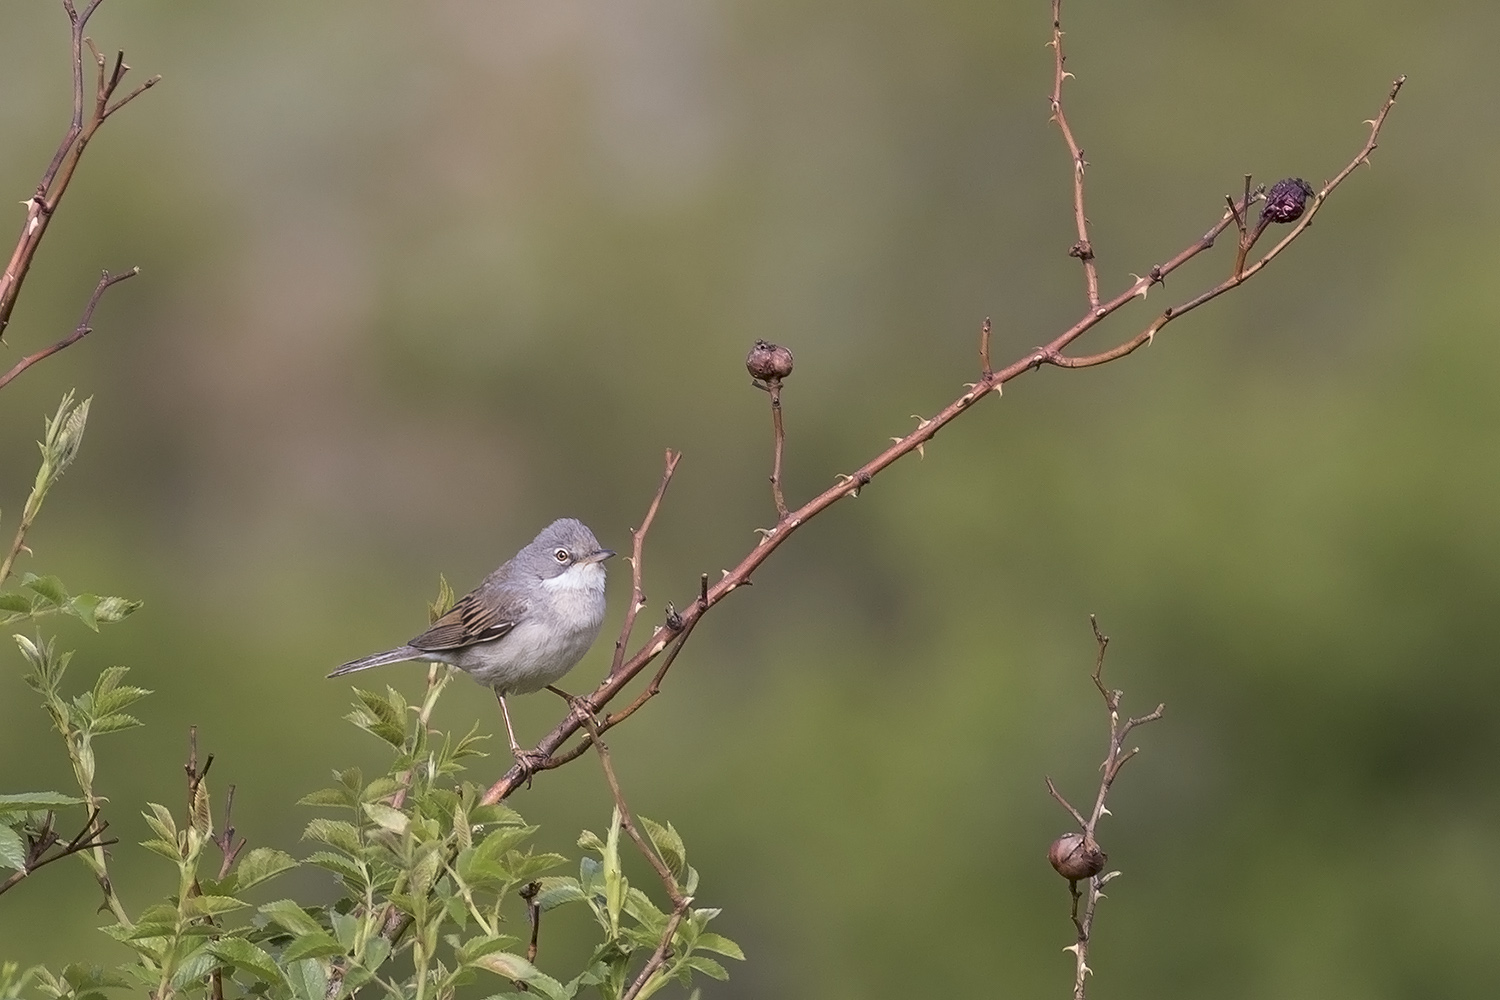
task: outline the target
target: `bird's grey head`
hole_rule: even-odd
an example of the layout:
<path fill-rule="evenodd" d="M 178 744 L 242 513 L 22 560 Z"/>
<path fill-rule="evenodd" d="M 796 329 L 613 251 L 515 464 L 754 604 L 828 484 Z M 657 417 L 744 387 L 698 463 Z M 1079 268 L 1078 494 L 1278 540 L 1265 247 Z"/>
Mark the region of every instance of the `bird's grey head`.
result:
<path fill-rule="evenodd" d="M 571 570 L 592 576 L 596 573 L 603 577 L 603 561 L 616 554 L 611 550 L 602 548 L 589 528 L 576 519 L 564 518 L 555 521 L 542 530 L 535 538 L 517 554 L 516 562 L 523 571 L 545 580 L 558 577 Z"/>

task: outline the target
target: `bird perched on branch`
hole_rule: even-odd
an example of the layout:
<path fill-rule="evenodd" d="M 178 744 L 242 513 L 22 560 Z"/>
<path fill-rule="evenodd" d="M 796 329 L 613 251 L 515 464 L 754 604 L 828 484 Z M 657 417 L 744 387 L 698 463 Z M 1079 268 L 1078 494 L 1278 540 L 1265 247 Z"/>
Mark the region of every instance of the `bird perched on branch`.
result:
<path fill-rule="evenodd" d="M 524 768 L 532 763 L 517 743 L 506 703 L 506 695 L 530 693 L 551 685 L 576 665 L 596 640 L 605 612 L 605 561 L 616 553 L 601 547 L 589 528 L 576 519 L 566 518 L 554 521 L 422 633 L 401 646 L 345 663 L 327 676 L 335 677 L 372 667 L 410 660 L 435 661 L 459 668 L 495 691 L 504 717 L 512 752 Z"/>

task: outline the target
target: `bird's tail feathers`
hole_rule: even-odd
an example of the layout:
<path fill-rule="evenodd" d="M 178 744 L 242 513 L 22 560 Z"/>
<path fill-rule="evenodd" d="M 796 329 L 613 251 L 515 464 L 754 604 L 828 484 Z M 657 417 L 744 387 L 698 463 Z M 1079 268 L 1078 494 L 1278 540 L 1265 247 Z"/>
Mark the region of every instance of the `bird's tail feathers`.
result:
<path fill-rule="evenodd" d="M 404 646 L 371 655 L 345 663 L 326 676 L 331 678 L 377 666 L 416 659 L 429 655 L 411 646 Z"/>

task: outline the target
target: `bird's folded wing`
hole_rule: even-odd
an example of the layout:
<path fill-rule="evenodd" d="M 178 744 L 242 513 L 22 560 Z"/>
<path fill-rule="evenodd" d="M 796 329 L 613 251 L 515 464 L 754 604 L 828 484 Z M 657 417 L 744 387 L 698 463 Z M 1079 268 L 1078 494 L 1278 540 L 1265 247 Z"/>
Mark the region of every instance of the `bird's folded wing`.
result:
<path fill-rule="evenodd" d="M 432 651 L 457 649 L 501 638 L 514 628 L 523 610 L 515 602 L 496 598 L 481 599 L 475 591 L 459 599 L 450 611 L 434 622 L 428 630 L 409 641 L 408 645 L 416 649 Z"/>

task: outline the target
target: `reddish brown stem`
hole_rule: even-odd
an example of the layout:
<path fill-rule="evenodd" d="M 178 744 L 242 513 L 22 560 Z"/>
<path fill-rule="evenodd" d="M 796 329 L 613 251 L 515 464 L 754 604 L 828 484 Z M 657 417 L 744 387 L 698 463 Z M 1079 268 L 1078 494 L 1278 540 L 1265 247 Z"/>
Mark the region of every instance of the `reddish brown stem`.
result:
<path fill-rule="evenodd" d="M 610 672 L 611 676 L 618 673 L 625 657 L 626 650 L 638 613 L 645 603 L 645 598 L 642 588 L 642 562 L 644 542 L 680 459 L 682 453 L 667 449 L 665 453 L 663 473 L 657 489 L 640 527 L 632 531 L 632 552 L 630 559 L 632 570 L 632 594 L 616 644 Z"/>
<path fill-rule="evenodd" d="M 104 293 L 113 285 L 139 274 L 139 268 L 135 267 L 116 275 L 104 272 L 88 302 L 78 325 L 72 333 L 55 343 L 22 359 L 0 378 L 0 390 L 33 365 L 72 345 L 92 332 L 91 322 L 92 316 Z"/>
<path fill-rule="evenodd" d="M 152 77 L 131 93 L 113 104 L 109 103 L 129 68 L 120 52 L 112 72 L 106 72 L 106 62 L 84 35 L 89 19 L 103 0 L 91 0 L 80 13 L 71 0 L 63 0 L 63 7 L 70 20 L 73 87 L 73 106 L 70 124 L 30 198 L 25 203 L 26 213 L 21 232 L 9 261 L 0 276 L 0 338 L 8 327 L 20 290 L 42 240 L 90 140 L 109 116 L 159 81 L 160 77 Z M 93 54 L 98 69 L 92 114 L 85 118 L 84 69 L 84 49 L 86 45 Z M 33 363 L 62 347 L 56 347 L 27 361 Z"/>
<path fill-rule="evenodd" d="M 1066 357 L 1061 351 L 1137 297 L 1144 298 L 1151 287 L 1213 245 L 1217 236 L 1233 221 L 1227 210 L 1206 233 L 1165 263 L 1156 265 L 1113 298 L 1091 310 L 1053 340 L 999 370 L 984 374 L 936 415 L 874 457 L 850 475 L 841 475 L 837 483 L 790 513 L 707 592 L 706 598 L 681 614 L 684 626 L 690 625 L 734 591 L 750 583 L 753 573 L 802 525 L 839 501 L 858 494 L 874 477 L 905 456 L 920 449 L 945 426 L 1012 379 L 1045 365 L 1067 368 L 1087 367 L 1123 358 L 1145 344 L 1168 322 L 1243 283 L 1266 266 L 1308 227 L 1325 200 L 1376 149 L 1379 133 L 1405 79 L 1394 81 L 1387 100 L 1370 125 L 1370 136 L 1352 161 L 1319 191 L 1298 224 L 1270 251 L 1238 277 L 1232 277 L 1178 307 L 1168 309 L 1139 334 L 1108 351 L 1085 357 Z M 676 633 L 659 628 L 650 640 L 632 656 L 620 663 L 587 699 L 597 709 L 618 696 L 625 686 L 665 649 Z M 551 757 L 582 724 L 572 712 L 536 745 L 535 755 Z M 492 804 L 510 795 L 525 777 L 520 768 L 513 768 L 487 791 L 484 801 Z M 1243 213 L 1248 206 L 1242 203 L 1236 207 Z"/>
<path fill-rule="evenodd" d="M 1052 120 L 1058 124 L 1069 150 L 1073 166 L 1073 203 L 1077 240 L 1069 251 L 1069 255 L 1079 258 L 1084 268 L 1088 300 L 1091 307 L 1097 309 L 1099 305 L 1099 284 L 1094 250 L 1090 240 L 1084 206 L 1084 175 L 1087 164 L 1082 149 L 1076 141 L 1063 109 L 1062 90 L 1064 79 L 1072 75 L 1065 71 L 1066 58 L 1063 51 L 1061 21 L 1061 0 L 1052 0 L 1052 38 L 1049 44 L 1054 50 L 1054 85 L 1050 101 Z"/>

